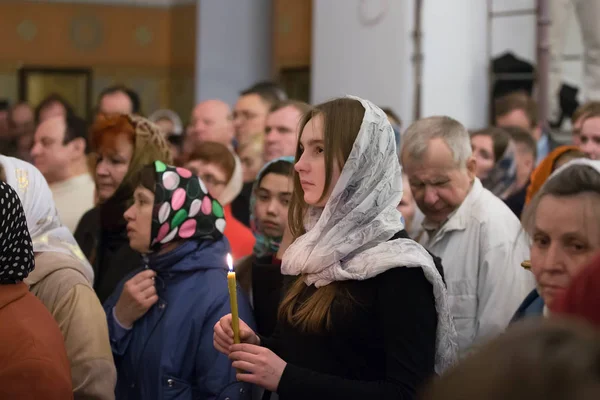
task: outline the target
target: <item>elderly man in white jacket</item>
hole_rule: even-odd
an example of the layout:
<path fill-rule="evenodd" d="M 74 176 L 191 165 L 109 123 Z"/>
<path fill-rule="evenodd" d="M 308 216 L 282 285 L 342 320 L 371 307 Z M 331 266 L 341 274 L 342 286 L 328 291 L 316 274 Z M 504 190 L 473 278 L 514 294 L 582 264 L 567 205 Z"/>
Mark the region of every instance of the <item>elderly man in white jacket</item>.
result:
<path fill-rule="evenodd" d="M 498 334 L 504 330 L 523 299 L 534 288 L 534 277 L 519 265 L 529 257 L 528 240 L 518 220 L 507 206 L 484 187 L 475 176 L 476 161 L 473 156 L 468 132 L 459 122 L 447 117 L 431 117 L 414 122 L 404 134 L 401 158 L 416 202 L 425 216 L 423 223 L 424 233 L 419 242 L 442 260 L 451 309 L 459 336 L 459 346 L 463 353 L 473 345 Z"/>

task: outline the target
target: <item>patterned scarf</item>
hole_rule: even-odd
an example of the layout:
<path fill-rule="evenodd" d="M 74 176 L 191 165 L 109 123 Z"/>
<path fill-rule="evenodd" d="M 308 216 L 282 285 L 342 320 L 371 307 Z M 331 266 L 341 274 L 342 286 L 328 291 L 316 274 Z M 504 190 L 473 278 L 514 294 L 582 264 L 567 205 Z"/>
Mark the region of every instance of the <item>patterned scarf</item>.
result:
<path fill-rule="evenodd" d="M 486 178 L 482 180 L 482 185 L 496 196 L 502 199 L 506 199 L 512 193 L 510 193 L 516 180 L 516 173 L 515 148 L 513 143 L 510 142 L 504 154 L 500 160 L 498 160 Z"/>
<path fill-rule="evenodd" d="M 250 226 L 256 240 L 253 252 L 256 257 L 260 258 L 270 254 L 276 254 L 279 249 L 282 237 L 274 237 L 266 236 L 262 231 L 255 217 L 256 193 L 258 187 L 258 183 L 261 181 L 266 170 L 269 166 L 279 161 L 284 161 L 294 165 L 294 157 L 284 156 L 271 161 L 264 165 L 258 174 L 252 190 L 250 201 Z"/>
<path fill-rule="evenodd" d="M 11 186 L 4 182 L 0 182 L 0 284 L 14 284 L 23 281 L 34 268 L 35 265 L 32 241 L 30 236 L 24 211 L 18 195 Z"/>
<path fill-rule="evenodd" d="M 158 250 L 164 245 L 175 240 L 216 240 L 222 237 L 226 225 L 223 208 L 219 202 L 211 197 L 203 182 L 190 171 L 183 168 L 168 166 L 160 161 L 155 161 L 155 197 L 152 224 L 151 250 Z"/>

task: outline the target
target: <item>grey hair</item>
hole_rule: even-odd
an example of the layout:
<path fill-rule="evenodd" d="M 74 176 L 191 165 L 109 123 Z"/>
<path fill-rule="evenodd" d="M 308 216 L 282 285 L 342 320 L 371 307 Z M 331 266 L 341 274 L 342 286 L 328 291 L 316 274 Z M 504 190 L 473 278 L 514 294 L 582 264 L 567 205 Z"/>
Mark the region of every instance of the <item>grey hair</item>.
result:
<path fill-rule="evenodd" d="M 461 123 L 456 120 L 446 116 L 433 116 L 427 118 L 421 119 L 410 125 L 402 136 L 402 141 L 401 158 L 404 160 L 407 156 L 412 159 L 418 160 L 422 159 L 428 148 L 429 141 L 436 138 L 440 138 L 444 140 L 451 152 L 456 165 L 460 167 L 465 167 L 467 161 L 472 155 L 472 149 L 470 140 L 470 136 L 467 130 Z"/>
<path fill-rule="evenodd" d="M 588 204 L 593 215 L 586 215 L 585 221 L 593 221 L 593 224 L 597 224 L 600 219 L 600 209 L 598 200 L 600 195 L 600 173 L 595 169 L 590 166 L 586 165 L 573 164 L 548 179 L 532 199 L 530 203 L 526 206 L 521 219 L 522 225 L 526 232 L 530 234 L 533 232 L 537 210 L 541 200 L 544 196 L 549 195 L 560 197 L 576 196 L 582 194 L 588 194 Z"/>

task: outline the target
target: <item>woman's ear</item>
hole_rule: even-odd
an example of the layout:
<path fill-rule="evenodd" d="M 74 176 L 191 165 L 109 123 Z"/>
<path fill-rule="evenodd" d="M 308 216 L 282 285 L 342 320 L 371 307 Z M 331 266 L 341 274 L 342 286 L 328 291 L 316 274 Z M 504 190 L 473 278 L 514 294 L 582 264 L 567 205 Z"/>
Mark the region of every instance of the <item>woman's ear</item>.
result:
<path fill-rule="evenodd" d="M 78 154 L 84 155 L 85 153 L 86 147 L 86 143 L 84 139 L 82 138 L 75 138 L 70 142 L 75 152 Z"/>

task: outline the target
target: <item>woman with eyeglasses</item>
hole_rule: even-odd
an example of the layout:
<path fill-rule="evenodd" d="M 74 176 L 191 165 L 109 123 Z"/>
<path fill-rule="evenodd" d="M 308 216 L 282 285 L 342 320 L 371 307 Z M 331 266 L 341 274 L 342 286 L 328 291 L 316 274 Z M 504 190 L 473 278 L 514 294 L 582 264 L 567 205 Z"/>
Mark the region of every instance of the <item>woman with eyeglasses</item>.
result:
<path fill-rule="evenodd" d="M 232 216 L 231 205 L 232 201 L 238 196 L 242 189 L 243 181 L 241 164 L 238 158 L 234 156 L 232 152 L 223 145 L 215 142 L 202 142 L 190 154 L 185 166 L 199 177 L 205 184 L 210 194 L 222 204 L 227 225 L 224 232 L 225 237 L 229 240 L 234 260 L 251 255 L 254 247 L 255 239 L 250 229 Z"/>

